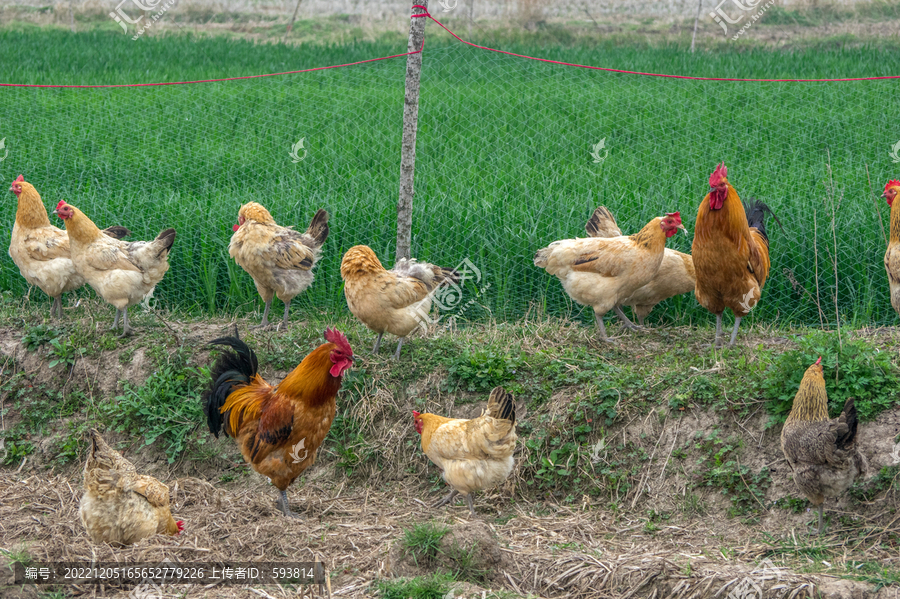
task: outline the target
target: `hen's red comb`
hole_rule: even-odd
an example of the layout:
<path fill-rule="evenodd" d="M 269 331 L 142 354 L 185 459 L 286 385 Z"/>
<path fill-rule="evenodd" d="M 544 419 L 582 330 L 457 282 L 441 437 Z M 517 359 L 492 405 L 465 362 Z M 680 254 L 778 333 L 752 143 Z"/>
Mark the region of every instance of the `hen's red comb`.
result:
<path fill-rule="evenodd" d="M 175 522 L 178 528 L 180 534 L 184 529 L 184 525 L 183 521 L 180 520 Z"/>
<path fill-rule="evenodd" d="M 821 365 L 821 356 L 819 356 L 817 362 L 816 361 L 815 365 Z"/>
<path fill-rule="evenodd" d="M 727 176 L 727 168 L 723 162 L 718 164 L 716 168 L 710 176 L 709 181 L 710 187 L 715 187 L 722 183 L 722 182 Z"/>
<path fill-rule="evenodd" d="M 14 182 L 24 182 L 24 177 L 21 173 L 15 180 Z"/>
<path fill-rule="evenodd" d="M 56 208 L 58 211 L 62 206 L 66 205 L 66 204 L 65 200 L 60 200 Z"/>
<path fill-rule="evenodd" d="M 678 223 L 682 223 L 681 222 L 680 212 L 675 212 L 671 213 L 666 213 L 666 216 L 674 218 Z"/>
<path fill-rule="evenodd" d="M 900 180 L 889 180 L 887 184 L 885 185 L 884 192 L 887 192 L 888 189 L 895 186 L 900 187 Z"/>
<path fill-rule="evenodd" d="M 343 351 L 352 356 L 353 352 L 345 335 L 336 329 L 333 328 L 325 330 L 324 336 L 325 340 L 334 344 Z"/>
<path fill-rule="evenodd" d="M 412 412 L 414 416 L 414 418 L 418 418 L 420 416 L 420 412 L 413 410 Z"/>

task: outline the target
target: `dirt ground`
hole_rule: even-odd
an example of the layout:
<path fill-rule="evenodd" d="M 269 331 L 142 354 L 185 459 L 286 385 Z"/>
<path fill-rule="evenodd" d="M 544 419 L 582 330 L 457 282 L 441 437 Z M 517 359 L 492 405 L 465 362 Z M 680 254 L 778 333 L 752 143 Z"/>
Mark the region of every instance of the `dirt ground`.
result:
<path fill-rule="evenodd" d="M 625 441 L 643 448 L 647 456 L 639 475 L 640 483 L 611 506 L 586 496 L 572 503 L 534 493 L 521 475 L 522 447 L 513 477 L 501 489 L 476 496 L 477 518 L 471 519 L 463 502 L 439 510 L 428 507 L 445 490 L 434 482 L 436 474 L 421 454 L 411 424 L 395 415 L 408 410 L 403 398 L 375 389 L 354 409 L 382 416 L 378 437 L 391 448 L 392 466 L 348 478 L 326 448 L 318 463 L 288 490 L 293 508 L 303 517 L 289 521 L 278 514 L 272 485 L 243 465 L 228 438 L 216 441 L 207 459 L 183 458 L 171 465 L 160 452 L 137 450 L 133 440 L 113 433 L 108 440 L 143 472 L 155 476 L 170 486 L 174 516 L 185 521 L 185 531 L 177 537 L 154 537 L 124 549 L 90 543 L 76 513 L 81 494 L 80 464 L 53 469 L 41 452 L 0 471 L 0 550 L 8 554 L 26 551 L 34 561 L 145 562 L 322 561 L 330 575 L 328 586 L 303 590 L 271 586 L 167 585 L 155 597 L 376 597 L 377 580 L 431 574 L 436 565 L 414 564 L 402 548 L 403 532 L 416 523 L 437 522 L 448 526 L 461 543 L 479 545 L 478 584 L 462 585 L 455 597 L 485 597 L 598 598 L 707 598 L 750 599 L 748 588 L 761 597 L 898 598 L 899 586 L 882 588 L 821 573 L 820 551 L 828 551 L 827 567 L 851 570 L 862 561 L 880 563 L 895 570 L 900 564 L 896 540 L 900 525 L 895 492 L 860 505 L 847 498 L 826 505 L 831 519 L 826 536 L 813 542 L 805 534 L 816 515 L 773 508 L 769 502 L 796 493 L 779 448 L 778 430 L 766 430 L 762 406 L 745 417 L 696 409 L 679 413 L 656 407 L 608 430 L 606 448 Z M 768 466 L 772 480 L 758 521 L 727 516 L 729 501 L 716 489 L 697 489 L 689 460 L 675 460 L 672 452 L 695 433 L 715 427 L 741 436 L 746 447 L 742 457 L 754 473 Z M 122 380 L 140 384 L 152 367 L 139 346 L 123 361 L 115 349 L 80 361 L 63 384 L 79 386 L 103 397 L 121 391 Z M 894 463 L 892 439 L 900 432 L 900 406 L 859 427 L 860 445 L 874 471 Z M 0 327 L 0 359 L 45 381 L 61 380 L 40 352 L 26 351 L 16 327 Z M 184 344 L 195 346 L 199 362 L 207 358 L 200 343 L 229 329 L 228 322 L 189 324 L 168 322 L 165 327 Z M 68 586 L 65 596 L 149 599 L 123 587 Z M 790 344 L 788 338 L 758 328 L 741 339 L 747 347 Z M 0 598 L 39 597 L 33 589 L 5 585 L 0 579 Z M 551 398 L 549 418 L 563 411 L 572 394 L 564 390 Z M 653 351 L 671 332 L 656 340 L 626 338 L 621 343 Z M 476 416 L 481 404 L 456 405 L 454 416 Z M 895 330 L 857 332 L 894 344 Z M 612 457 L 607 448 L 593 455 L 597 469 Z M 453 397 L 438 397 L 435 410 L 453 408 Z M 702 504 L 702 509 L 687 509 L 688 497 Z M 269 380 L 277 380 L 286 373 L 263 372 Z M 411 389 L 435 383 L 425 379 L 411 384 Z M 589 329 L 574 327 L 574 335 L 590 335 Z M 655 524 L 649 514 L 670 514 Z M 535 417 L 522 410 L 520 422 Z"/>

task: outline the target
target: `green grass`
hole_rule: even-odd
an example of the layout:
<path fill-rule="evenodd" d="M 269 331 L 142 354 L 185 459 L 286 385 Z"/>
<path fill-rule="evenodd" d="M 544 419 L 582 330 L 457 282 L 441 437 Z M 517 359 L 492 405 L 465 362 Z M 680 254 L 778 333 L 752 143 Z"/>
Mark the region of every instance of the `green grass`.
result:
<path fill-rule="evenodd" d="M 738 192 L 768 201 L 786 228 L 770 225 L 773 270 L 761 302 L 748 320 L 819 324 L 818 296 L 825 322 L 835 321 L 834 293 L 842 320 L 855 323 L 894 322 L 881 260 L 884 244 L 877 219 L 887 217 L 887 206 L 874 199 L 887 178 L 899 176 L 888 154 L 900 133 L 886 116 L 900 111 L 900 98 L 892 81 L 823 84 L 696 82 L 631 76 L 547 65 L 437 42 L 425 53 L 418 139 L 413 246 L 415 256 L 451 267 L 468 257 L 484 277 L 463 294 L 467 301 L 483 290 L 465 317 L 518 318 L 530 311 L 587 314 L 568 300 L 557 281 L 530 263 L 534 251 L 552 241 L 583 234 L 583 224 L 596 204 L 608 204 L 627 233 L 663 212 L 681 210 L 689 229 L 714 164 L 724 159 Z M 365 242 L 390 266 L 393 254 L 405 59 L 289 76 L 220 83 L 106 90 L 1 89 L 0 137 L 5 137 L 9 155 L 0 165 L 0 181 L 23 174 L 41 190 L 47 207 L 67 198 L 101 225 L 126 224 L 139 240 L 150 238 L 169 225 L 178 229 L 169 272 L 156 290 L 155 301 L 197 313 L 250 311 L 262 305 L 249 277 L 229 259 L 226 249 L 239 205 L 251 199 L 264 203 L 279 222 L 304 228 L 318 206 L 331 212 L 331 232 L 312 287 L 296 301 L 295 311 L 345 311 L 339 274 L 340 255 L 352 245 Z M 132 40 L 107 32 L 74 33 L 24 28 L 0 30 L 0 46 L 7 65 L 4 82 L 73 84 L 192 80 L 284 71 L 354 61 L 403 51 L 389 42 L 289 47 L 223 39 L 173 36 Z M 551 58 L 628 69 L 722 77 L 827 77 L 893 74 L 900 51 L 892 46 L 823 44 L 779 52 L 731 45 L 717 52 L 685 53 L 681 47 L 509 47 Z M 651 318 L 695 323 L 711 318 L 688 295 L 667 302 Z M 24 294 L 26 285 L 6 257 L 0 287 Z M 829 256 L 834 254 L 829 193 L 834 196 L 839 278 L 836 282 Z M 610 153 L 602 164 L 593 164 L 589 148 L 603 137 Z M 287 152 L 303 136 L 308 156 L 295 165 Z M 11 224 L 16 204 L 11 194 L 0 205 L 0 219 Z M 669 246 L 689 251 L 691 237 L 676 237 Z"/>

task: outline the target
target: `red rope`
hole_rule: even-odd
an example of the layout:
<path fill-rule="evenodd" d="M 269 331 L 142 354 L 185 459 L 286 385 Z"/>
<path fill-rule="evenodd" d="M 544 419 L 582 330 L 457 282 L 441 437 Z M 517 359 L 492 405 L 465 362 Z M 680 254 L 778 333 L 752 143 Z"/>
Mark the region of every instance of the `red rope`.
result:
<path fill-rule="evenodd" d="M 467 45 L 484 50 L 531 60 L 553 64 L 616 73 L 655 77 L 704 81 L 760 82 L 832 82 L 867 81 L 893 79 L 899 79 L 900 75 L 871 77 L 820 79 L 760 79 L 738 78 L 699 77 L 689 76 L 642 72 L 608 68 L 564 62 L 530 56 L 496 49 L 475 44 L 462 39 L 427 12 L 411 16 L 416 17 L 428 17 L 457 40 Z M 425 8 L 417 5 L 412 8 Z"/>
<path fill-rule="evenodd" d="M 325 70 L 356 65 L 402 57 L 422 52 L 423 48 L 415 51 L 343 64 L 320 67 L 284 72 L 217 79 L 171 82 L 164 82 L 129 84 L 89 85 L 52 85 L 0 83 L 0 87 L 23 87 L 46 88 L 67 88 L 84 89 L 107 88 L 136 87 L 191 84 L 233 81 L 257 78 L 279 76 Z"/>

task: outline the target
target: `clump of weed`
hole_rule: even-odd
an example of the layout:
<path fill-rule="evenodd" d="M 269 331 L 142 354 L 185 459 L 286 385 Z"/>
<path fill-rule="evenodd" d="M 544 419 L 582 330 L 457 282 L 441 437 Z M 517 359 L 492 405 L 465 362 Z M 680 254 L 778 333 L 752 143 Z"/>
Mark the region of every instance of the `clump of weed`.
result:
<path fill-rule="evenodd" d="M 439 552 L 440 542 L 449 531 L 448 527 L 432 522 L 427 522 L 420 524 L 416 524 L 405 530 L 402 543 L 404 554 L 411 557 L 416 565 L 426 565 L 433 564 L 436 560 Z"/>
<path fill-rule="evenodd" d="M 698 461 L 700 485 L 721 489 L 722 494 L 728 497 L 733 505 L 728 509 L 729 516 L 739 516 L 757 512 L 762 507 L 766 492 L 771 482 L 769 470 L 765 468 L 754 474 L 750 468 L 739 463 L 738 452 L 742 443 L 738 437 L 732 436 L 725 439 L 720 438 L 717 429 L 705 434 L 699 431 L 695 434 L 694 441 L 695 448 L 700 452 L 702 458 Z"/>
<path fill-rule="evenodd" d="M 209 375 L 204 369 L 188 366 L 188 353 L 183 347 L 167 356 L 141 387 L 125 383 L 123 394 L 99 406 L 100 413 L 111 423 L 113 429 L 120 432 L 127 430 L 141 430 L 144 434 L 144 446 L 149 446 L 158 439 L 162 441 L 169 463 L 174 462 L 176 458 L 185 448 L 189 434 L 203 422 L 203 413 L 200 400 L 200 395 L 204 384 Z M 197 441 L 202 444 L 207 437 L 201 436 Z"/>
<path fill-rule="evenodd" d="M 893 490 L 900 489 L 900 465 L 895 465 L 884 467 L 875 475 L 864 481 L 859 480 L 850 489 L 850 494 L 856 501 L 863 502 L 871 501 L 875 499 L 883 493 Z"/>
<path fill-rule="evenodd" d="M 450 591 L 454 578 L 448 574 L 434 574 L 430 576 L 415 577 L 410 579 L 382 580 L 376 583 L 382 599 L 444 599 Z"/>
<path fill-rule="evenodd" d="M 514 379 L 518 370 L 523 367 L 524 359 L 521 354 L 504 353 L 491 349 L 466 349 L 451 359 L 448 369 L 449 373 L 448 382 L 452 388 L 462 388 L 471 392 L 481 391 L 485 392 Z"/>

